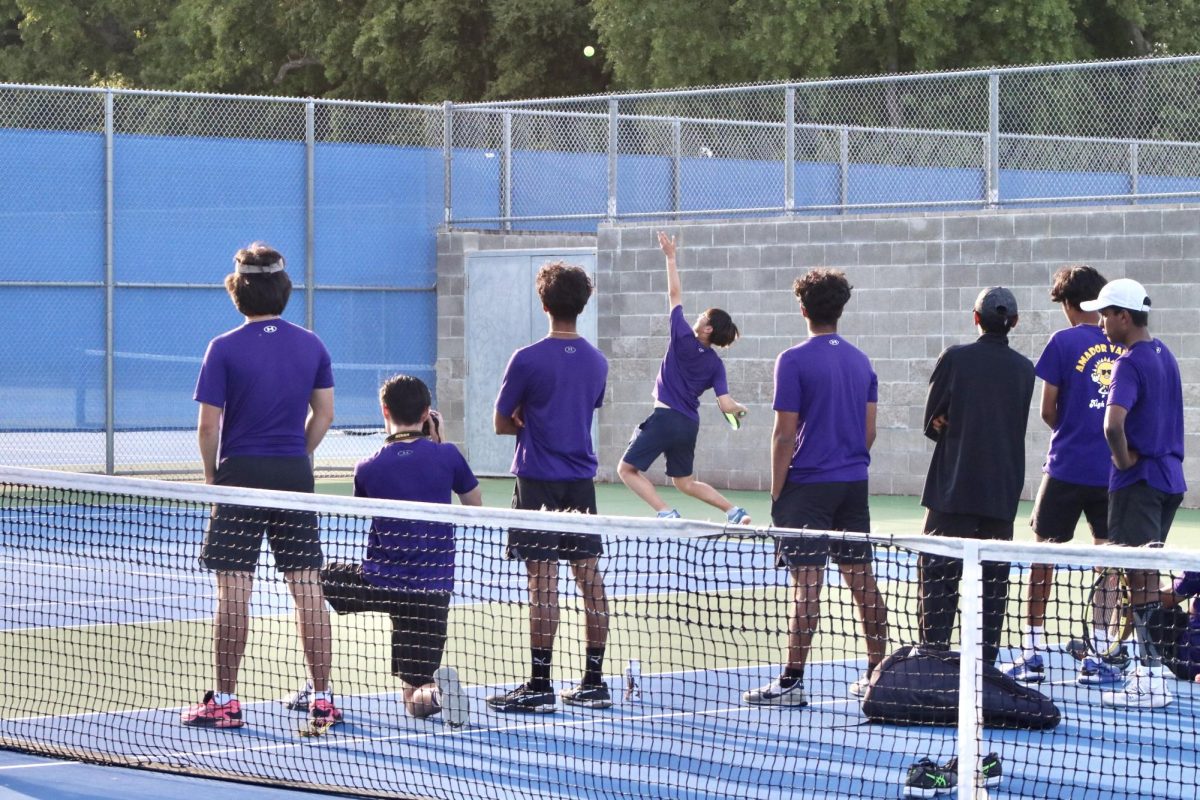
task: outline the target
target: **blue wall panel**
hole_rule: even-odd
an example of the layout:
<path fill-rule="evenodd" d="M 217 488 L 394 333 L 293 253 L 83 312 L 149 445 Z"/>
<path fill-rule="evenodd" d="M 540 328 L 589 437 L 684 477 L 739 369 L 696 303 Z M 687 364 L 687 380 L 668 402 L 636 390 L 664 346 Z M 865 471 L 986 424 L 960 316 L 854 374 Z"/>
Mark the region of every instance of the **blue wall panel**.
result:
<path fill-rule="evenodd" d="M 4 189 L 0 194 L 0 280 L 52 281 L 103 281 L 104 270 L 104 140 L 101 134 L 44 131 L 6 130 L 0 134 L 0 159 L 4 172 Z"/>

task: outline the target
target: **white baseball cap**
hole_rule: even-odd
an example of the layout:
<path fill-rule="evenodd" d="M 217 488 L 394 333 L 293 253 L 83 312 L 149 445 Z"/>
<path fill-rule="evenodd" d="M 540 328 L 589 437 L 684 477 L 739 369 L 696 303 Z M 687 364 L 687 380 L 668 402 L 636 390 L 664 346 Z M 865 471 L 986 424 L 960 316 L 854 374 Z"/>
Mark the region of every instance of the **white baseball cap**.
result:
<path fill-rule="evenodd" d="M 1098 311 L 1105 308 L 1114 307 L 1136 311 L 1150 312 L 1151 308 L 1151 302 L 1142 284 L 1132 279 L 1120 278 L 1109 282 L 1103 286 L 1096 300 L 1080 302 L 1080 308 L 1084 311 Z"/>

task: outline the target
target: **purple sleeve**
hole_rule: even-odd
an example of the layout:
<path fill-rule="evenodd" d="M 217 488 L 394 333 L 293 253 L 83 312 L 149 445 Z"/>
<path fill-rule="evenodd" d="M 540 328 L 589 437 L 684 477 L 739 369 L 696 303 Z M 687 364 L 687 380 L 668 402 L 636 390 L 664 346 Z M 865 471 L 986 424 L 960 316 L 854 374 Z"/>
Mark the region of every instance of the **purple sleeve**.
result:
<path fill-rule="evenodd" d="M 606 358 L 601 353 L 600 372 L 601 377 L 599 391 L 596 399 L 594 408 L 598 409 L 603 406 L 604 397 L 606 389 L 608 370 L 608 363 Z"/>
<path fill-rule="evenodd" d="M 224 408 L 226 397 L 226 372 L 223 359 L 220 354 L 219 349 L 214 347 L 215 342 L 210 342 L 203 359 L 194 394 L 194 400 L 220 408 Z"/>
<path fill-rule="evenodd" d="M 712 385 L 715 395 L 719 397 L 723 395 L 729 394 L 726 371 L 723 361 L 718 358 L 713 371 L 712 381 Z"/>
<path fill-rule="evenodd" d="M 527 377 L 523 368 L 518 362 L 519 350 L 511 357 L 504 374 L 494 409 L 502 416 L 507 417 L 511 416 L 522 403 L 525 390 Z"/>
<path fill-rule="evenodd" d="M 334 387 L 334 382 L 331 364 L 331 358 L 329 352 L 322 343 L 318 342 L 320 350 L 320 356 L 317 373 L 314 382 L 314 389 L 325 389 Z"/>
<path fill-rule="evenodd" d="M 1200 572 L 1195 572 L 1185 571 L 1180 577 L 1175 580 L 1173 589 L 1175 594 L 1182 596 L 1194 596 L 1200 593 Z"/>
<path fill-rule="evenodd" d="M 800 413 L 802 396 L 798 372 L 793 359 L 785 359 L 782 353 L 776 360 L 774 380 L 774 390 L 773 411 Z"/>
<path fill-rule="evenodd" d="M 360 475 L 358 469 L 356 468 L 353 475 L 353 496 L 358 497 L 368 497 L 362 485 Z"/>
<path fill-rule="evenodd" d="M 1115 366 L 1107 404 L 1120 406 L 1128 410 L 1136 404 L 1140 393 L 1140 376 L 1135 365 L 1128 358 L 1122 357 L 1117 360 Z"/>
<path fill-rule="evenodd" d="M 1062 386 L 1065 382 L 1063 375 L 1061 353 L 1055 338 L 1053 336 L 1045 347 L 1036 364 L 1035 369 L 1036 376 L 1048 384 L 1055 386 Z"/>
<path fill-rule="evenodd" d="M 878 403 L 878 379 L 876 373 L 872 370 L 870 373 L 870 382 L 868 390 L 867 399 L 867 403 Z"/>
<path fill-rule="evenodd" d="M 683 310 L 681 305 L 675 305 L 670 312 L 670 334 L 673 341 L 695 336 L 693 329 L 687 322 L 684 316 Z"/>
<path fill-rule="evenodd" d="M 479 484 L 477 479 L 459 450 L 454 445 L 449 444 L 453 454 L 454 464 L 453 488 L 454 493 L 460 496 L 475 489 Z"/>

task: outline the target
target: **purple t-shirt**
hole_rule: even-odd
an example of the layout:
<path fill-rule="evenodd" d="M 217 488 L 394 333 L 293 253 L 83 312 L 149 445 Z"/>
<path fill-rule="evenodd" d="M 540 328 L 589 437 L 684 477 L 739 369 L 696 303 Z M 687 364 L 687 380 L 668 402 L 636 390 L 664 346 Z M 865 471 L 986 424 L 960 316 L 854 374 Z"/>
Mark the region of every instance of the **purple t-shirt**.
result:
<path fill-rule="evenodd" d="M 1053 334 L 1036 364 L 1036 375 L 1045 382 L 1058 388 L 1058 415 L 1043 471 L 1055 479 L 1075 484 L 1100 487 L 1108 485 L 1110 453 L 1103 431 L 1103 418 L 1116 360 L 1125 350 L 1123 346 L 1110 343 L 1098 325 L 1080 324 Z"/>
<path fill-rule="evenodd" d="M 547 337 L 513 353 L 504 375 L 494 409 L 506 418 L 520 408 L 524 426 L 518 431 L 511 472 L 519 477 L 547 481 L 567 481 L 594 478 L 598 464 L 591 437 L 593 412 L 602 405 L 609 365 L 603 354 L 582 337 L 566 339 Z"/>
<path fill-rule="evenodd" d="M 1139 454 L 1139 461 L 1129 470 L 1120 470 L 1112 465 L 1109 485 L 1110 492 L 1145 480 L 1151 487 L 1170 495 L 1186 492 L 1182 463 L 1184 456 L 1184 430 L 1181 376 L 1174 356 L 1159 339 L 1137 342 L 1117 360 L 1107 405 L 1119 405 L 1127 410 L 1124 428 L 1128 446 Z"/>
<path fill-rule="evenodd" d="M 461 453 L 454 445 L 420 438 L 390 443 L 356 466 L 354 472 L 354 496 L 446 504 L 451 503 L 451 493 L 463 494 L 477 488 L 478 482 Z M 452 524 L 377 517 L 372 521 L 363 568 L 364 578 L 373 585 L 409 591 L 452 592 L 454 583 L 455 544 Z"/>
<path fill-rule="evenodd" d="M 796 444 L 788 474 L 788 482 L 802 484 L 867 480 L 870 456 L 866 441 L 866 405 L 878 401 L 878 381 L 867 356 L 836 333 L 812 337 L 780 354 L 775 365 L 774 411 L 799 413 Z"/>
<path fill-rule="evenodd" d="M 330 356 L 319 337 L 305 329 L 279 318 L 247 323 L 212 339 L 204 356 L 193 399 L 222 409 L 219 459 L 237 456 L 306 456 L 305 423 L 313 390 L 334 387 Z"/>
<path fill-rule="evenodd" d="M 722 360 L 713 349 L 700 343 L 691 327 L 684 318 L 682 306 L 677 305 L 672 308 L 670 315 L 670 339 L 667 350 L 660 367 L 653 395 L 657 401 L 699 422 L 699 397 L 711 387 L 717 396 L 728 394 L 726 374 Z"/>
<path fill-rule="evenodd" d="M 1181 634 L 1178 646 L 1177 659 L 1195 664 L 1200 664 L 1200 595 L 1200 572 L 1184 572 L 1182 576 L 1174 580 L 1173 589 L 1175 595 L 1192 597 L 1191 611 L 1189 615 L 1187 630 Z"/>

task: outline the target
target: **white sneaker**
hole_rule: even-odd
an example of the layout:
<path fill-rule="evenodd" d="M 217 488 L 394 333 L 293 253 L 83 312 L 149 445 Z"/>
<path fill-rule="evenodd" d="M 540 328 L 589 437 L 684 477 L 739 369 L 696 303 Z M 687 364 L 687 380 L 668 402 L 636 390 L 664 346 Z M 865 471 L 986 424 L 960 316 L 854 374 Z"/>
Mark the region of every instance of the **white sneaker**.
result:
<path fill-rule="evenodd" d="M 1124 688 L 1113 692 L 1102 692 L 1101 702 L 1104 706 L 1123 708 L 1161 708 L 1171 703 L 1173 698 L 1164 678 L 1160 675 L 1139 668 L 1131 675 Z"/>
<path fill-rule="evenodd" d="M 288 697 L 283 699 L 281 702 L 288 710 L 308 712 L 314 689 L 310 679 L 301 688 Z"/>
<path fill-rule="evenodd" d="M 442 666 L 434 673 L 434 680 L 439 690 L 441 710 L 441 714 L 445 724 L 452 728 L 460 728 L 466 725 L 469 719 L 469 698 L 463 690 L 456 669 L 452 667 Z"/>
<path fill-rule="evenodd" d="M 864 697 L 870 685 L 870 674 L 864 673 L 860 678 L 850 684 L 848 688 L 850 695 L 857 697 Z"/>
<path fill-rule="evenodd" d="M 786 689 L 782 687 L 778 678 L 763 686 L 743 693 L 743 701 L 748 704 L 755 705 L 784 706 L 802 707 L 807 705 L 807 700 L 804 693 L 802 684 L 799 680 L 790 688 Z"/>

